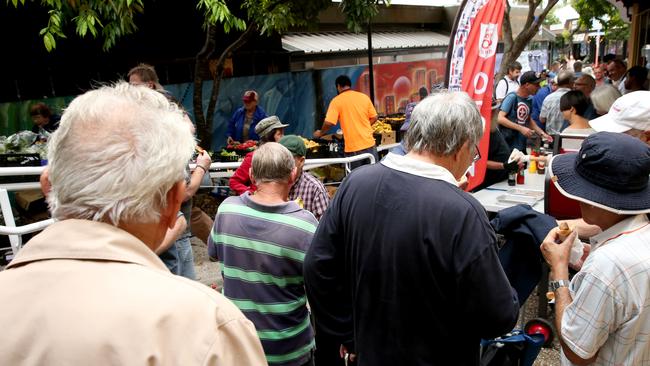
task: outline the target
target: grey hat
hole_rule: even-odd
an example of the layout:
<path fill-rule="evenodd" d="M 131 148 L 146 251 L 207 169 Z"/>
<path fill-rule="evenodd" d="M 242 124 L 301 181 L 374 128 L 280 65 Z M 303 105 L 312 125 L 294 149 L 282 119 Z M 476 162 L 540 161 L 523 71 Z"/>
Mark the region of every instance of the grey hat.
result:
<path fill-rule="evenodd" d="M 255 131 L 257 135 L 261 137 L 266 135 L 275 129 L 279 128 L 283 128 L 289 126 L 288 124 L 283 124 L 277 116 L 270 116 L 259 121 L 255 127 Z"/>

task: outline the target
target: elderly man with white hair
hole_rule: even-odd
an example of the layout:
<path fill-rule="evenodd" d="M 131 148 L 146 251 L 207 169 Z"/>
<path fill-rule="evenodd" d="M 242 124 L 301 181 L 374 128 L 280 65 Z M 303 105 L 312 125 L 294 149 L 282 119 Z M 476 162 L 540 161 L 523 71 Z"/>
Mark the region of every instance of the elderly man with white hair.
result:
<path fill-rule="evenodd" d="M 0 275 L 0 301 L 3 307 L 0 317 L 4 330 L 0 336 L 0 365 L 64 364 L 69 365 L 160 365 L 265 365 L 264 355 L 253 326 L 235 306 L 215 291 L 196 282 L 172 275 L 154 253 L 169 228 L 173 227 L 185 192 L 185 167 L 195 147 L 193 137 L 181 111 L 161 94 L 148 88 L 120 83 L 113 87 L 105 87 L 80 95 L 66 109 L 59 128 L 49 141 L 49 181 L 51 185 L 48 200 L 55 223 L 29 241 Z"/>
<path fill-rule="evenodd" d="M 320 330 L 338 339 L 343 346 L 341 351 L 356 354 L 360 366 L 433 364 L 448 365 L 478 365 L 480 339 L 494 337 L 511 330 L 517 320 L 519 304 L 498 259 L 495 234 L 480 203 L 457 186 L 457 180 L 463 177 L 469 166 L 480 158 L 477 146 L 483 132 L 480 114 L 474 101 L 464 92 L 436 94 L 423 100 L 414 109 L 406 139 L 407 155 L 401 156 L 390 153 L 380 163 L 359 168 L 346 178 L 320 222 L 305 260 L 305 279 L 310 305 Z"/>

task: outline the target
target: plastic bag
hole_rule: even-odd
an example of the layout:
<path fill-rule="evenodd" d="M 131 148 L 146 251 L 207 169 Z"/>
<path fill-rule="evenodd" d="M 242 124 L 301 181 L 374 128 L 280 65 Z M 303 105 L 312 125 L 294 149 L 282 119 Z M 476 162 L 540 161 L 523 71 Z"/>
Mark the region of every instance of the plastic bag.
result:
<path fill-rule="evenodd" d="M 31 131 L 21 131 L 7 137 L 5 145 L 7 150 L 11 151 L 20 152 L 32 145 L 38 138 L 38 134 Z"/>
<path fill-rule="evenodd" d="M 480 366 L 532 366 L 539 353 L 544 342 L 544 336 L 541 334 L 526 334 L 520 330 L 515 330 L 503 336 L 492 340 L 481 340 L 481 347 Z"/>

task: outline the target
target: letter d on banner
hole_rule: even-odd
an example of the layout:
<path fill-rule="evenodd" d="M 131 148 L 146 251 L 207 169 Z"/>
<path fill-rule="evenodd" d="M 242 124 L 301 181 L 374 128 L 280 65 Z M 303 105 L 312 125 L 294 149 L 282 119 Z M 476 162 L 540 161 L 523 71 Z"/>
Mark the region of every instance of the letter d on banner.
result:
<path fill-rule="evenodd" d="M 446 82 L 450 91 L 465 91 L 477 103 L 484 121 L 484 133 L 479 145 L 482 158 L 473 169 L 474 173 L 468 177 L 469 183 L 468 190 L 475 188 L 484 181 L 489 144 L 489 136 L 491 116 L 492 90 L 494 71 L 496 59 L 496 50 L 504 14 L 506 0 L 464 0 L 457 15 L 448 50 L 448 64 L 446 76 Z"/>

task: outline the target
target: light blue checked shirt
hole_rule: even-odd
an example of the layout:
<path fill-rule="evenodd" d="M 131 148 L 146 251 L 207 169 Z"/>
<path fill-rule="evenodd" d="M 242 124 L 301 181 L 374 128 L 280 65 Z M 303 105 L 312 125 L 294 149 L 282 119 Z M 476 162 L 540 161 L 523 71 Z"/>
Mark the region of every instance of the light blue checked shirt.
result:
<path fill-rule="evenodd" d="M 584 359 L 590 358 L 599 353 L 594 365 L 650 365 L 650 224 L 646 215 L 642 214 L 624 220 L 591 239 L 592 251 L 580 272 L 576 274 L 571 282 L 570 290 L 574 301 L 566 307 L 562 321 L 562 337 L 574 353 Z M 562 354 L 562 366 L 571 364 Z"/>

